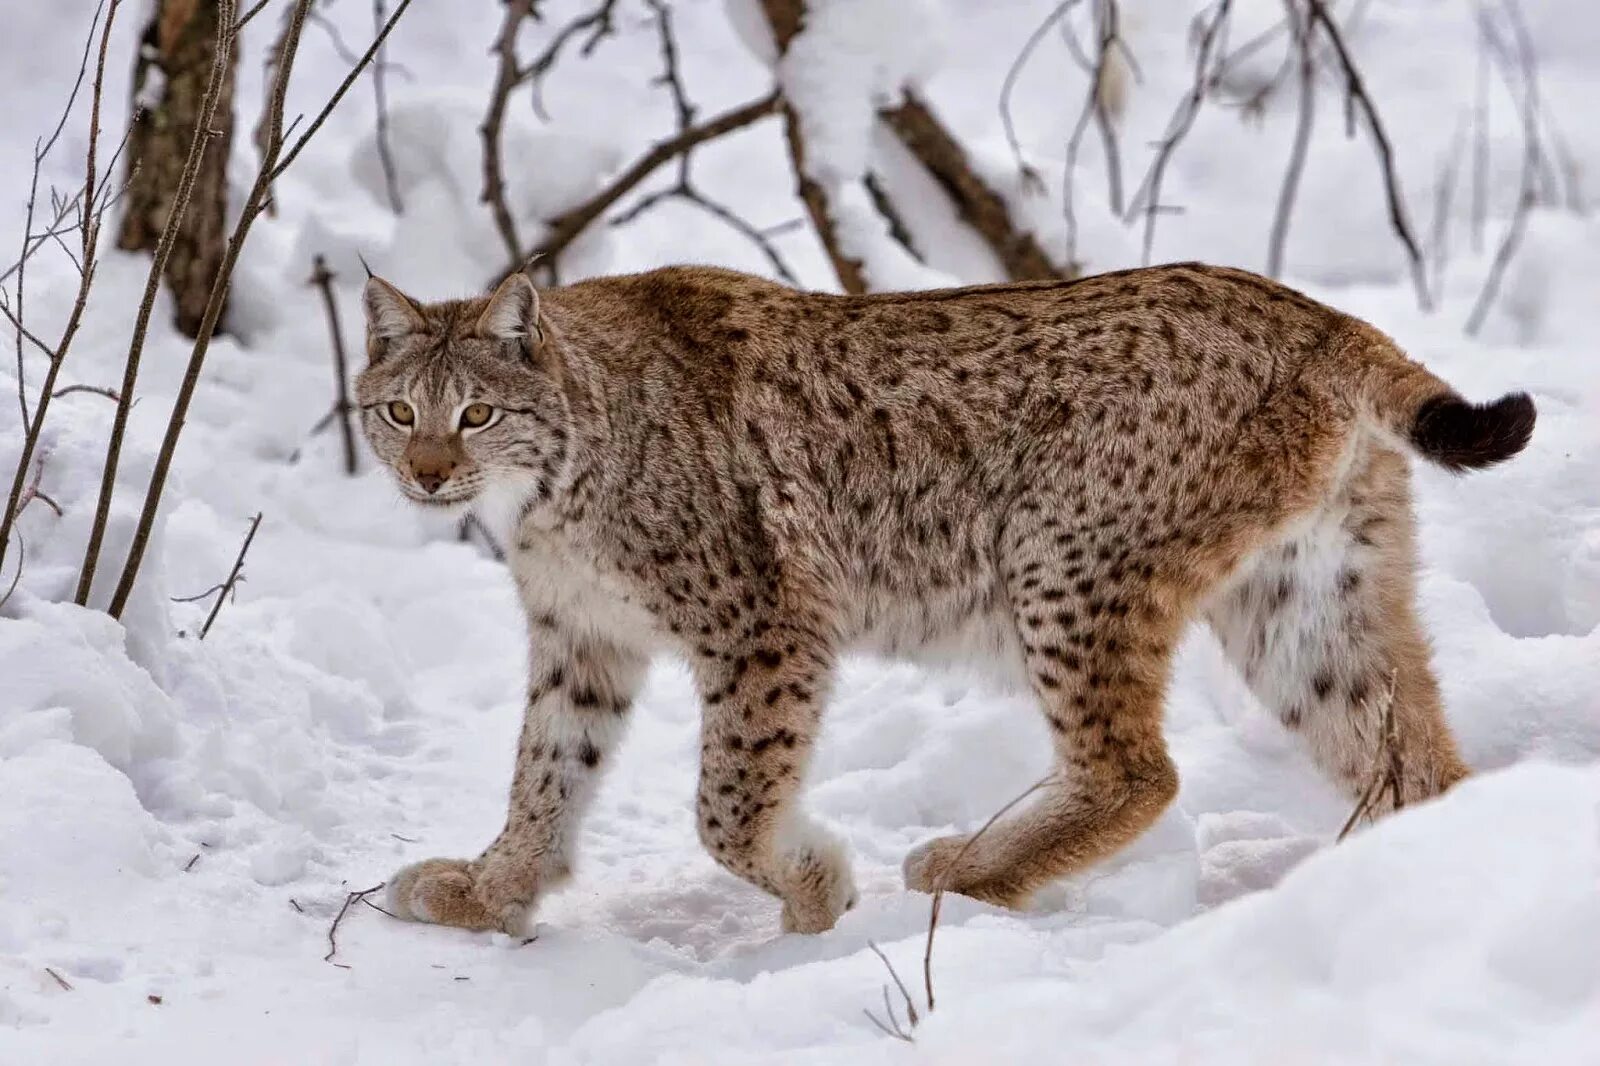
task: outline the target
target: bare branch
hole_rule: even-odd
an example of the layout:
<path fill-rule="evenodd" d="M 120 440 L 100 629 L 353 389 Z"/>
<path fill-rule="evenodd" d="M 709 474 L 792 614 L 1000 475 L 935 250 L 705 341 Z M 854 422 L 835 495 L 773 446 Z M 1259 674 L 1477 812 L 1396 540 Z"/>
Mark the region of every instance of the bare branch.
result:
<path fill-rule="evenodd" d="M 1336 24 L 1329 14 L 1323 0 L 1305 0 L 1311 22 L 1321 26 L 1334 51 L 1346 81 L 1347 107 L 1363 114 L 1380 162 L 1391 225 L 1407 256 L 1420 308 L 1430 310 L 1432 305 L 1427 286 L 1422 252 L 1407 219 L 1400 181 L 1394 162 L 1393 150 L 1375 104 Z"/>
<path fill-rule="evenodd" d="M 401 0 L 361 58 L 300 136 L 290 145 L 283 124 L 284 106 L 289 82 L 311 0 L 296 0 L 282 55 L 270 93 L 271 134 L 254 183 L 245 200 L 216 277 L 165 432 L 119 582 L 108 608 L 113 617 L 120 618 L 135 583 L 193 393 L 197 386 L 230 283 L 232 272 L 255 219 L 262 212 L 271 183 L 283 174 L 354 84 L 410 5 L 411 0 Z"/>
<path fill-rule="evenodd" d="M 491 49 L 497 57 L 496 77 L 486 115 L 479 128 L 483 146 L 483 183 L 480 199 L 489 206 L 513 270 L 527 257 L 506 199 L 501 152 L 503 124 L 511 93 L 522 83 L 517 62 L 516 39 L 519 29 L 532 13 L 534 0 L 507 0 L 503 20 Z"/>
<path fill-rule="evenodd" d="M 664 164 L 703 143 L 748 126 L 777 112 L 780 105 L 779 95 L 775 93 L 724 113 L 658 143 L 588 200 L 552 220 L 545 235 L 530 255 L 553 260 L 564 250 L 591 224 Z M 511 261 L 506 273 L 519 269 L 529 255 Z"/>

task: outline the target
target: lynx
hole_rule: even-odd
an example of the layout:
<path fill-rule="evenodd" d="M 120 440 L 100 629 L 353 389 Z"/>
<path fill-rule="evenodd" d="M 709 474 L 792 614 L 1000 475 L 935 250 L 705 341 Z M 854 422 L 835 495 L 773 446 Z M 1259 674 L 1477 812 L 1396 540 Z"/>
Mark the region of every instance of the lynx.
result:
<path fill-rule="evenodd" d="M 536 901 L 570 877 L 581 816 L 620 737 L 652 656 L 672 652 L 689 662 L 703 706 L 697 821 L 701 841 L 721 866 L 781 900 L 785 931 L 826 931 L 857 899 L 843 846 L 803 812 L 800 792 L 838 658 L 849 650 L 978 664 L 1034 696 L 1054 747 L 1050 786 L 974 840 L 953 835 L 924 842 L 904 860 L 905 883 L 1022 907 L 1042 884 L 1110 855 L 1148 827 L 1174 798 L 1179 777 L 1162 738 L 1162 703 L 1174 648 L 1190 620 L 1205 619 L 1250 686 L 1329 775 L 1355 791 L 1373 763 L 1383 696 L 1395 717 L 1407 804 L 1435 796 L 1468 773 L 1447 726 L 1414 603 L 1414 527 L 1407 453 L 1459 472 L 1509 459 L 1530 440 L 1536 409 L 1525 393 L 1471 405 L 1370 325 L 1242 270 L 1184 264 L 1061 281 L 859 296 L 807 293 L 718 268 L 673 268 L 540 290 L 514 274 L 489 297 L 423 305 L 375 277 L 365 291 L 370 361 L 358 381 L 364 432 L 408 499 L 426 507 L 459 508 L 494 499 L 515 505 L 509 564 L 526 611 L 532 662 L 505 828 L 477 859 L 421 861 L 391 879 L 390 905 L 401 917 L 479 930 L 525 931 Z"/>

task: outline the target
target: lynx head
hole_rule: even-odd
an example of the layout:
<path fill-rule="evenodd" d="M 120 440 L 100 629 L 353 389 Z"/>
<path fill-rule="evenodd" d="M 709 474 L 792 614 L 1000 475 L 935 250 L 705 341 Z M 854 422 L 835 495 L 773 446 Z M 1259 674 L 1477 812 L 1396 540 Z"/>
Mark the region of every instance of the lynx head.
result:
<path fill-rule="evenodd" d="M 570 409 L 563 388 L 558 343 L 541 315 L 538 294 L 525 274 L 510 276 L 490 297 L 422 305 L 380 278 L 370 277 L 365 290 L 369 363 L 356 380 L 364 431 L 376 455 L 391 468 L 404 495 L 417 503 L 443 506 L 468 504 L 489 487 L 508 489 L 528 498 L 551 499 L 564 468 L 571 440 Z"/>

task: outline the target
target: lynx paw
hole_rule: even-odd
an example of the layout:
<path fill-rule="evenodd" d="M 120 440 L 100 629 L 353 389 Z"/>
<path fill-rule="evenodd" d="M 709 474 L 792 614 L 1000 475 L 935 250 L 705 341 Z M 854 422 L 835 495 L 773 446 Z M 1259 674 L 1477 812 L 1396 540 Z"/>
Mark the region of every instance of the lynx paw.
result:
<path fill-rule="evenodd" d="M 829 835 L 817 831 L 812 846 L 799 854 L 790 873 L 789 891 L 785 894 L 780 923 L 784 932 L 814 934 L 832 929 L 841 915 L 856 905 L 858 895 L 843 846 Z"/>
<path fill-rule="evenodd" d="M 475 931 L 498 930 L 514 935 L 525 935 L 532 901 L 523 898 L 490 870 L 468 861 L 434 858 L 405 867 L 390 879 L 388 891 L 388 907 L 399 917 L 410 920 L 458 927 Z"/>
<path fill-rule="evenodd" d="M 973 867 L 971 849 L 962 857 L 960 867 L 954 867 L 969 839 L 968 835 L 951 835 L 926 841 L 911 850 L 902 864 L 906 888 L 931 894 L 940 888 L 1008 908 L 1018 908 L 1026 904 L 1026 894 L 991 878 L 981 878 Z"/>

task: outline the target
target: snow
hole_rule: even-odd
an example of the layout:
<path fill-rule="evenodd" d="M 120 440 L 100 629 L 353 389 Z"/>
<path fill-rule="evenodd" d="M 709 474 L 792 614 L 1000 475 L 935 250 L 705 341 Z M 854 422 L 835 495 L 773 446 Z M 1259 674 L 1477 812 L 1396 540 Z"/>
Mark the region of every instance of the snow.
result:
<path fill-rule="evenodd" d="M 1194 633 L 1178 655 L 1167 720 L 1183 791 L 1163 819 L 1121 856 L 1045 892 L 1027 914 L 947 899 L 934 951 L 937 1006 L 907 1046 L 871 1026 L 887 975 L 867 943 L 880 945 L 919 998 L 928 901 L 901 889 L 899 861 L 921 839 L 977 825 L 1044 771 L 1044 728 L 1025 703 L 962 678 L 866 659 L 846 663 L 812 773 L 810 804 L 852 850 L 862 902 L 828 935 L 780 936 L 777 904 L 716 867 L 697 844 L 692 818 L 698 712 L 682 666 L 657 663 L 590 819 L 574 885 L 545 903 L 534 942 L 396 922 L 358 903 L 343 920 L 330 964 L 328 926 L 345 899 L 424 855 L 474 855 L 499 829 L 520 709 L 525 638 L 505 571 L 440 520 L 408 510 L 370 458 L 345 478 L 335 434 L 308 435 L 333 398 L 326 326 L 308 276 L 313 252 L 329 257 L 351 357 L 361 359 L 358 252 L 405 289 L 432 298 L 474 291 L 498 268 L 498 238 L 480 203 L 477 135 L 498 5 L 415 5 L 394 38 L 391 123 L 406 215 L 388 212 L 363 83 L 279 186 L 279 217 L 260 220 L 241 263 L 231 310 L 239 332 L 214 344 L 126 625 L 69 604 L 94 504 L 112 404 L 89 392 L 54 401 L 41 484 L 64 514 L 36 502 L 20 519 L 27 564 L 0 616 L 0 1063 L 182 1062 L 313 1063 L 1376 1062 L 1594 1062 L 1600 1039 L 1600 374 L 1594 350 L 1600 219 L 1541 206 L 1481 337 L 1460 330 L 1512 206 L 1520 144 L 1509 100 L 1494 86 L 1489 230 L 1475 253 L 1467 195 L 1457 190 L 1439 311 L 1416 310 L 1365 141 L 1344 141 L 1337 85 L 1319 85 L 1319 134 L 1289 241 L 1288 280 L 1377 324 L 1474 399 L 1527 387 L 1541 408 L 1530 449 L 1506 467 L 1460 479 L 1418 470 L 1422 606 L 1450 718 L 1477 776 L 1448 796 L 1332 845 L 1349 805 L 1251 698 L 1206 633 Z M 812 0 L 816 17 L 781 68 L 858 250 L 880 286 L 995 279 L 999 270 L 890 139 L 872 136 L 870 112 L 914 81 L 1058 255 L 1062 145 L 1084 81 L 1059 40 L 1046 42 L 1017 85 L 1017 127 L 1048 191 L 1030 195 L 1018 181 L 993 108 L 1004 66 L 1051 5 L 1047 0 L 898 4 Z M 507 118 L 515 210 L 525 239 L 643 151 L 672 121 L 647 12 L 624 3 L 619 37 L 562 63 L 545 89 L 546 125 L 521 101 Z M 1391 124 L 1414 221 L 1428 218 L 1436 168 L 1471 103 L 1476 57 L 1470 9 L 1375 1 L 1350 36 Z M 1255 126 L 1209 104 L 1171 167 L 1155 255 L 1260 266 L 1295 105 L 1289 92 Z M 16 247 L 33 143 L 65 97 L 91 3 L 18 7 L 0 68 L 13 121 L 0 130 L 1 247 Z M 622 228 L 599 226 L 562 259 L 564 277 L 694 260 L 771 273 L 764 255 L 691 205 L 669 204 Z M 676 4 L 689 91 L 706 116 L 762 95 L 772 76 L 754 3 Z M 1600 164 L 1600 128 L 1588 116 L 1600 19 L 1579 0 L 1527 5 L 1546 100 L 1583 177 Z M 188 347 L 170 331 L 164 297 L 145 358 L 94 603 L 113 587 Z M 1145 81 L 1130 88 L 1123 162 L 1132 187 L 1182 85 L 1189 14 L 1129 0 L 1125 27 Z M 764 228 L 800 217 L 778 123 L 769 121 L 695 153 L 695 181 Z M 61 383 L 117 384 L 145 260 L 111 250 Z M 1139 242 L 1105 216 L 1103 164 L 1092 136 L 1078 164 L 1079 255 L 1097 270 L 1135 264 Z M 29 326 L 50 337 L 70 308 L 76 276 L 61 256 L 41 253 L 28 270 Z M 204 642 L 196 638 L 211 601 L 177 602 L 222 580 L 255 511 L 265 514 L 239 589 Z M 309 32 L 291 106 L 310 109 L 344 72 L 321 32 Z M 858 180 L 870 168 L 900 197 L 925 266 L 888 239 Z M 834 286 L 820 246 L 801 228 L 773 238 L 804 284 Z M 20 438 L 11 355 L 0 366 L 0 472 L 13 470 Z M 237 105 L 254 116 L 266 30 L 247 34 Z M 85 136 L 72 122 L 42 181 L 70 186 Z M 328 5 L 348 40 L 365 40 L 369 9 Z M 107 84 L 107 129 L 125 113 L 126 77 Z M 579 5 L 552 4 L 532 39 L 545 40 Z M 122 12 L 113 55 L 129 55 L 139 17 Z M 1243 18 L 1270 23 L 1276 3 L 1239 4 Z M 241 183 L 254 163 L 242 141 L 230 166 Z M 27 352 L 27 382 L 36 391 L 44 366 Z"/>

